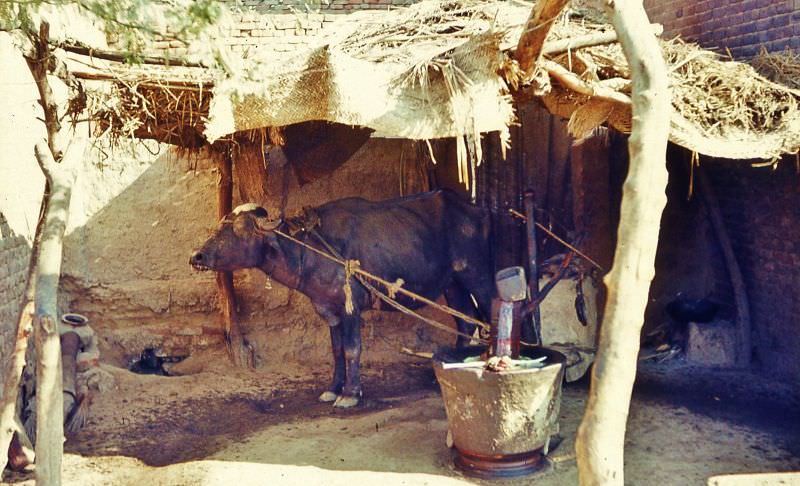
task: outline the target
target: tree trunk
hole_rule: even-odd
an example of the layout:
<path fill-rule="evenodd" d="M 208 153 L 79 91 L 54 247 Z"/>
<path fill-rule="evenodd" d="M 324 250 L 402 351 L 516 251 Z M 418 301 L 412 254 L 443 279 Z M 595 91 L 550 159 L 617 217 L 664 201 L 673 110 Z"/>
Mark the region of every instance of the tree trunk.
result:
<path fill-rule="evenodd" d="M 82 157 L 86 146 L 84 138 L 75 137 L 67 144 L 67 133 L 61 130 L 59 105 L 47 77 L 55 64 L 49 45 L 49 24 L 42 19 L 38 33 L 27 32 L 33 43 L 31 52 L 24 55 L 38 90 L 47 132 L 47 142 L 37 142 L 35 149 L 36 159 L 47 181 L 43 204 L 42 224 L 37 227 L 39 242 L 37 253 L 31 257 L 35 263 L 35 282 L 33 327 L 36 349 L 36 485 L 60 485 L 63 448 L 63 408 L 60 339 L 58 325 L 58 288 L 63 252 L 63 237 L 65 231 L 76 164 Z M 74 129 L 69 133 L 74 136 Z"/>
<path fill-rule="evenodd" d="M 61 481 L 61 465 L 63 450 L 63 409 L 61 355 L 58 319 L 58 288 L 63 252 L 63 241 L 75 172 L 71 169 L 82 154 L 86 145 L 75 139 L 65 153 L 63 163 L 57 164 L 48 146 L 43 142 L 38 143 L 35 149 L 37 160 L 49 184 L 50 192 L 44 195 L 48 201 L 43 223 L 40 248 L 37 259 L 34 327 L 37 361 L 36 378 L 36 485 L 59 485 Z"/>
<path fill-rule="evenodd" d="M 576 450 L 581 485 L 623 485 L 624 438 L 633 384 L 635 378 L 641 328 L 650 284 L 655 272 L 654 263 L 657 246 L 660 220 L 666 201 L 665 191 L 667 180 L 665 157 L 671 107 L 667 73 L 661 50 L 651 29 L 641 0 L 609 0 L 608 5 L 613 23 L 632 71 L 633 85 L 632 131 L 629 142 L 630 168 L 624 185 L 617 245 L 613 267 L 605 279 L 608 295 L 605 318 L 601 329 L 598 350 L 586 410 L 576 438 Z"/>

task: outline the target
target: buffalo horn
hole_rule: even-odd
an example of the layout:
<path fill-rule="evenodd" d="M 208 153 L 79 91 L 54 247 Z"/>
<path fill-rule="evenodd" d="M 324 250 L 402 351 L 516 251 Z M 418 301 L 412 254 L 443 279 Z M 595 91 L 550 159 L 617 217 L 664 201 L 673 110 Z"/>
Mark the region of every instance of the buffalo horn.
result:
<path fill-rule="evenodd" d="M 265 232 L 272 231 L 276 229 L 280 225 L 281 221 L 280 219 L 272 220 L 265 218 L 256 218 L 255 223 L 258 229 Z"/>

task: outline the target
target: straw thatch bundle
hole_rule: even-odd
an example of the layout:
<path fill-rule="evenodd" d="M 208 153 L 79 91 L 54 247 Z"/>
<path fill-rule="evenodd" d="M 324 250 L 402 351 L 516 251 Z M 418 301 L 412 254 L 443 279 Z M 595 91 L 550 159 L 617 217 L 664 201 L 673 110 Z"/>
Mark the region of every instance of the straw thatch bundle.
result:
<path fill-rule="evenodd" d="M 671 140 L 694 151 L 714 156 L 743 159 L 752 158 L 774 159 L 784 153 L 796 153 L 800 147 L 800 92 L 762 77 L 751 65 L 733 61 L 723 61 L 719 55 L 678 39 L 661 41 L 671 83 L 673 108 Z M 626 95 L 630 94 L 630 73 L 621 47 L 617 43 L 590 47 L 558 55 L 554 60 L 576 74 L 593 88 L 609 88 Z M 596 125 L 580 122 L 583 117 L 598 123 L 606 121 L 624 132 L 629 131 L 630 109 L 625 103 L 601 101 L 557 88 L 553 94 L 544 96 L 544 100 L 551 110 L 566 116 L 585 133 Z M 556 38 L 583 36 L 609 27 L 604 25 L 570 22 L 561 24 L 554 29 Z"/>
<path fill-rule="evenodd" d="M 324 120 L 370 127 L 380 136 L 422 139 L 457 137 L 463 161 L 463 177 L 469 179 L 469 168 L 480 162 L 480 134 L 491 130 L 505 133 L 514 120 L 512 94 L 523 96 L 526 89 L 514 90 L 521 73 L 511 57 L 532 4 L 520 1 L 456 0 L 427 0 L 403 9 L 381 13 L 367 12 L 352 14 L 327 37 L 310 38 L 306 48 L 289 54 L 270 53 L 243 61 L 226 77 L 220 70 L 189 68 L 137 69 L 126 67 L 110 74 L 108 66 L 93 68 L 109 77 L 122 77 L 111 89 L 96 91 L 90 109 L 109 133 L 151 137 L 187 145 L 212 140 L 237 132 L 313 120 Z M 762 77 L 750 65 L 722 60 L 715 54 L 679 40 L 661 42 L 669 66 L 673 93 L 672 140 L 697 152 L 731 158 L 770 158 L 800 150 L 800 92 Z M 603 122 L 628 132 L 630 124 L 630 72 L 620 46 L 614 42 L 567 50 L 554 47 L 561 42 L 614 31 L 596 12 L 572 10 L 559 19 L 551 31 L 540 67 L 549 75 L 549 86 L 536 87 L 550 111 L 570 118 L 570 127 L 578 137 Z"/>
<path fill-rule="evenodd" d="M 753 59 L 752 63 L 758 72 L 767 78 L 775 82 L 780 83 L 795 89 L 800 89 L 800 53 L 797 53 L 790 49 L 779 52 L 769 53 L 763 47 L 759 54 Z"/>

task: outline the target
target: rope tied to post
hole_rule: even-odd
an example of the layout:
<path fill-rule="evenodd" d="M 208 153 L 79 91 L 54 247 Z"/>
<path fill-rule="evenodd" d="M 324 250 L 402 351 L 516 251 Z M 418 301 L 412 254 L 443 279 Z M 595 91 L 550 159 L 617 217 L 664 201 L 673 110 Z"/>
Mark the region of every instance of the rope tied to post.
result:
<path fill-rule="evenodd" d="M 352 315 L 354 311 L 353 294 L 351 284 L 351 278 L 357 274 L 360 269 L 360 260 L 348 259 L 344 260 L 345 280 L 343 286 L 343 290 L 345 297 L 345 310 L 348 315 Z"/>

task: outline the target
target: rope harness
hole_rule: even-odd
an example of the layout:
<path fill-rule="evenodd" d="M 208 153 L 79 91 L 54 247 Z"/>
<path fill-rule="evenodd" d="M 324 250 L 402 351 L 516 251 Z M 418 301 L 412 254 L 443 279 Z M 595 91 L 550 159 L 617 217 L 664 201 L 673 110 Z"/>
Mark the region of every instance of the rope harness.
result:
<path fill-rule="evenodd" d="M 350 315 L 355 311 L 352 296 L 351 278 L 356 278 L 366 289 L 383 302 L 395 309 L 406 314 L 414 317 L 442 331 L 469 339 L 475 339 L 474 336 L 453 329 L 447 325 L 422 315 L 395 300 L 398 293 L 430 306 L 475 325 L 485 332 L 489 332 L 490 326 L 484 322 L 467 315 L 452 308 L 435 302 L 402 287 L 405 282 L 401 278 L 394 282 L 388 281 L 361 268 L 359 260 L 346 259 L 319 234 L 313 226 L 309 227 L 297 224 L 298 220 L 288 222 L 292 232 L 297 233 L 304 231 L 316 238 L 325 248 L 327 252 L 314 247 L 299 239 L 276 228 L 274 232 L 284 238 L 344 267 L 345 271 L 345 282 L 343 286 L 345 297 L 345 311 Z M 369 279 L 382 285 L 387 289 L 388 295 L 382 292 L 367 280 Z M 482 344 L 489 344 L 488 340 L 480 337 L 476 340 Z"/>

